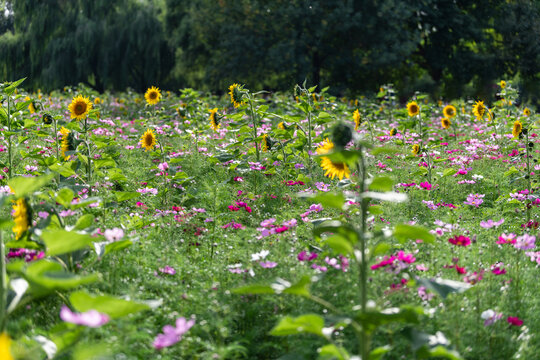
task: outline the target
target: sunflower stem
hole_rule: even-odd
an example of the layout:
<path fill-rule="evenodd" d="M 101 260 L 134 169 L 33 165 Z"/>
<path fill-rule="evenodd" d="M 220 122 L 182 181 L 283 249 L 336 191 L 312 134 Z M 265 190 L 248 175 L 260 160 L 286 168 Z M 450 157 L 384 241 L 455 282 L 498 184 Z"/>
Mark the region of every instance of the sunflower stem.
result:
<path fill-rule="evenodd" d="M 528 192 L 526 202 L 526 206 L 527 224 L 530 220 L 531 196 L 531 178 L 530 159 L 529 142 L 528 131 L 526 131 L 525 136 L 526 141 L 525 142 L 527 166 L 527 173 L 526 177 L 527 181 L 527 188 Z"/>
<path fill-rule="evenodd" d="M 2 236 L 2 232 L 0 232 L 0 333 L 4 331 L 6 323 L 7 317 L 6 309 L 7 303 L 7 283 L 6 268 L 5 249 L 3 240 Z"/>
<path fill-rule="evenodd" d="M 248 91 L 248 99 L 250 106 L 250 112 L 252 121 L 254 138 L 253 139 L 255 145 L 257 162 L 261 161 L 260 160 L 260 154 L 257 140 L 257 133 L 256 118 L 254 109 L 253 104 L 253 100 L 251 95 Z"/>
<path fill-rule="evenodd" d="M 12 176 L 12 152 L 11 131 L 11 123 L 10 104 L 10 100 L 11 96 L 9 95 L 8 95 L 7 102 L 7 116 L 8 128 L 9 134 L 7 139 L 8 141 L 8 160 L 9 166 L 8 171 L 8 175 L 11 180 Z"/>

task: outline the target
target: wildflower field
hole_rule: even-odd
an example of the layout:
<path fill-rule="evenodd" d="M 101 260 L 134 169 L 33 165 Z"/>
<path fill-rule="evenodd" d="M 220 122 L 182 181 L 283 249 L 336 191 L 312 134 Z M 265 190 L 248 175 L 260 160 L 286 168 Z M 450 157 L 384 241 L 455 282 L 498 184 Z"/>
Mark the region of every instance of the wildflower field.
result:
<path fill-rule="evenodd" d="M 538 116 L 524 104 L 515 105 L 519 94 L 510 81 L 497 83 L 497 100 L 467 99 L 446 102 L 418 93 L 403 103 L 389 84 L 367 98 L 339 98 L 322 89 L 298 85 L 286 93 L 252 92 L 245 85 L 233 84 L 220 97 L 190 89 L 169 92 L 152 85 L 144 95 L 132 92 L 100 94 L 84 86 L 46 93 L 26 93 L 23 80 L 1 84 L 0 181 L 0 359 L 374 359 L 537 359 L 540 348 L 539 251 L 535 245 L 538 232 Z"/>

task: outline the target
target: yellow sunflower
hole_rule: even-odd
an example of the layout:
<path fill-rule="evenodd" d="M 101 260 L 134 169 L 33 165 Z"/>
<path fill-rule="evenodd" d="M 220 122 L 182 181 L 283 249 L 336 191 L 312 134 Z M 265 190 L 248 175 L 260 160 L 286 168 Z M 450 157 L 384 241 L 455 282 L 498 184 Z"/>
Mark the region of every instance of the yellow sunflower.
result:
<path fill-rule="evenodd" d="M 146 151 L 152 150 L 157 143 L 156 138 L 156 137 L 153 131 L 149 129 L 147 129 L 145 133 L 142 136 L 140 141 L 141 147 L 145 148 L 145 152 Z"/>
<path fill-rule="evenodd" d="M 238 84 L 235 83 L 228 87 L 230 97 L 231 99 L 231 103 L 233 103 L 234 107 L 237 108 L 246 103 L 242 100 L 243 93 L 240 91 L 244 89 Z"/>
<path fill-rule="evenodd" d="M 483 101 L 478 101 L 474 104 L 473 109 L 473 114 L 476 116 L 477 120 L 483 120 L 484 117 L 486 113 L 486 106 L 485 106 Z"/>
<path fill-rule="evenodd" d="M 418 144 L 414 144 L 412 147 L 411 153 L 412 151 L 413 155 L 417 155 L 420 151 L 420 146 Z"/>
<path fill-rule="evenodd" d="M 7 333 L 3 332 L 0 336 L 0 359 L 5 360 L 14 360 L 14 357 L 13 357 L 10 349 L 11 345 L 11 339 Z"/>
<path fill-rule="evenodd" d="M 327 138 L 323 141 L 323 142 L 316 150 L 317 154 L 322 155 L 327 153 L 331 151 L 334 147 L 334 145 L 332 141 Z"/>
<path fill-rule="evenodd" d="M 358 109 L 356 109 L 353 114 L 353 118 L 355 125 L 354 130 L 357 131 L 359 130 L 360 123 L 361 119 L 360 114 Z"/>
<path fill-rule="evenodd" d="M 450 119 L 456 115 L 456 108 L 452 105 L 448 105 L 444 107 L 443 112 L 444 116 L 449 119 Z"/>
<path fill-rule="evenodd" d="M 499 83 L 499 85 L 501 89 L 505 89 L 506 87 L 506 82 L 503 80 L 502 79 Z"/>
<path fill-rule="evenodd" d="M 87 117 L 89 112 L 92 108 L 92 103 L 89 98 L 79 95 L 74 98 L 68 108 L 71 114 L 71 119 L 83 120 Z"/>
<path fill-rule="evenodd" d="M 512 134 L 515 137 L 513 138 L 517 138 L 521 133 L 523 128 L 522 123 L 518 120 L 516 120 L 513 125 Z"/>
<path fill-rule="evenodd" d="M 523 115 L 526 116 L 530 116 L 531 114 L 531 112 L 529 108 L 524 108 L 523 111 Z"/>
<path fill-rule="evenodd" d="M 397 130 L 398 129 L 392 128 L 389 133 L 391 137 L 392 136 L 395 136 L 397 134 Z"/>
<path fill-rule="evenodd" d="M 161 97 L 161 93 L 159 89 L 153 86 L 151 88 L 147 89 L 147 90 L 144 96 L 146 100 L 149 105 L 154 105 L 158 103 L 160 101 Z"/>
<path fill-rule="evenodd" d="M 272 145 L 272 144 L 267 134 L 264 134 L 262 137 L 262 149 L 265 153 L 266 152 L 271 149 Z"/>
<path fill-rule="evenodd" d="M 407 107 L 408 115 L 411 117 L 418 115 L 420 111 L 420 109 L 418 105 L 415 101 L 413 101 L 409 103 L 408 102 Z"/>
<path fill-rule="evenodd" d="M 34 114 L 36 112 L 34 102 L 32 102 L 28 105 L 28 109 L 30 113 L 30 114 Z M 28 101 L 32 99 L 28 96 L 27 95 L 24 99 L 24 101 Z"/>
<path fill-rule="evenodd" d="M 220 128 L 219 120 L 217 118 L 217 114 L 218 108 L 214 108 L 209 110 L 210 114 L 209 121 L 210 119 L 210 125 L 213 130 L 216 131 Z"/>
<path fill-rule="evenodd" d="M 277 127 L 278 127 L 278 129 L 286 130 L 286 126 L 285 126 L 284 122 L 280 122 Z"/>
<path fill-rule="evenodd" d="M 101 104 L 102 102 L 100 98 L 98 97 L 97 96 L 94 100 L 94 104 Z"/>
<path fill-rule="evenodd" d="M 12 229 L 16 236 L 17 240 L 21 238 L 23 234 L 27 231 L 31 224 L 31 212 L 25 199 L 21 197 L 21 199 L 16 200 L 13 206 L 13 215 L 12 213 L 14 219 L 15 225 Z"/>
<path fill-rule="evenodd" d="M 441 120 L 441 124 L 444 129 L 448 129 L 451 125 L 451 121 L 447 118 L 444 118 Z"/>
<path fill-rule="evenodd" d="M 70 156 L 66 156 L 65 153 L 70 150 L 69 149 L 69 143 L 68 136 L 69 138 L 70 131 L 64 127 L 63 126 L 60 130 L 61 135 L 62 133 L 61 148 L 61 154 L 63 158 L 65 161 L 69 160 Z"/>
<path fill-rule="evenodd" d="M 350 179 L 350 170 L 345 163 L 340 163 L 334 162 L 328 157 L 321 157 L 321 165 L 322 169 L 326 171 L 324 175 L 329 177 L 333 180 L 337 176 L 341 181 L 345 177 Z"/>

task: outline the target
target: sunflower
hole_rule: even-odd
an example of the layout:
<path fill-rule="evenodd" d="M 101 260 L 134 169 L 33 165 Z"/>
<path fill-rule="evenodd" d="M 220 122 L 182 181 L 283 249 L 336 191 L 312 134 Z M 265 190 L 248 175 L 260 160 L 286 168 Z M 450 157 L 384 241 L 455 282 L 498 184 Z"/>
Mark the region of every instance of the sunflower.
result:
<path fill-rule="evenodd" d="M 49 114 L 45 113 L 44 115 L 43 113 L 42 119 L 43 123 L 48 125 L 52 124 L 53 120 L 52 116 Z"/>
<path fill-rule="evenodd" d="M 506 87 L 506 82 L 503 80 L 502 79 L 499 83 L 499 85 L 501 89 L 505 89 Z"/>
<path fill-rule="evenodd" d="M 286 126 L 285 126 L 284 122 L 280 122 L 277 127 L 278 127 L 278 129 L 286 130 Z"/>
<path fill-rule="evenodd" d="M 523 115 L 526 116 L 530 116 L 531 114 L 531 112 L 529 108 L 524 108 L 523 111 Z"/>
<path fill-rule="evenodd" d="M 444 116 L 449 119 L 450 119 L 456 115 L 456 108 L 452 105 L 448 105 L 444 107 L 443 112 Z"/>
<path fill-rule="evenodd" d="M 478 101 L 474 104 L 473 109 L 473 114 L 476 116 L 477 120 L 483 120 L 485 114 L 487 109 L 483 101 Z"/>
<path fill-rule="evenodd" d="M 326 171 L 324 175 L 329 177 L 333 180 L 336 175 L 341 181 L 345 177 L 350 179 L 350 170 L 346 164 L 344 163 L 333 162 L 329 157 L 322 157 L 321 161 L 321 165 L 322 169 Z"/>
<path fill-rule="evenodd" d="M 343 177 L 350 178 L 350 171 L 348 167 L 345 163 L 335 162 L 328 157 L 325 156 L 321 158 L 321 165 L 322 169 L 326 171 L 324 175 L 329 177 L 333 180 L 336 175 L 342 181 Z M 334 147 L 332 141 L 326 138 L 324 142 L 317 148 L 316 152 L 320 155 L 329 153 Z"/>
<path fill-rule="evenodd" d="M 358 109 L 356 109 L 353 114 L 353 118 L 355 125 L 354 130 L 357 131 L 359 130 L 360 122 L 361 119 L 360 114 Z"/>
<path fill-rule="evenodd" d="M 420 146 L 418 144 L 414 144 L 412 147 L 411 153 L 412 151 L 413 155 L 417 155 L 420 151 Z"/>
<path fill-rule="evenodd" d="M 243 93 L 242 95 L 242 93 L 243 87 L 238 84 L 235 83 L 228 87 L 230 97 L 231 99 L 231 103 L 233 103 L 234 107 L 237 108 L 246 103 L 242 100 Z"/>
<path fill-rule="evenodd" d="M 149 129 L 147 129 L 145 133 L 142 136 L 140 141 L 141 147 L 145 148 L 145 152 L 146 151 L 152 150 L 157 143 L 156 141 L 156 137 L 153 131 Z"/>
<path fill-rule="evenodd" d="M 271 140 L 266 133 L 262 137 L 262 149 L 265 153 L 266 152 L 271 149 L 272 145 L 272 141 Z"/>
<path fill-rule="evenodd" d="M 518 120 L 516 120 L 513 125 L 512 134 L 515 137 L 513 138 L 517 138 L 521 133 L 523 129 L 522 123 Z"/>
<path fill-rule="evenodd" d="M 149 105 L 154 105 L 158 103 L 160 101 L 161 97 L 161 93 L 159 89 L 153 86 L 151 88 L 147 89 L 147 90 L 144 96 L 146 100 Z"/>
<path fill-rule="evenodd" d="M 21 238 L 23 234 L 27 231 L 31 224 L 31 210 L 28 205 L 28 204 L 24 198 L 16 200 L 13 206 L 13 211 L 12 215 L 14 219 L 15 225 L 12 229 L 16 236 L 17 240 Z"/>
<path fill-rule="evenodd" d="M 397 130 L 396 128 L 392 128 L 389 133 L 391 137 L 392 136 L 395 136 L 397 134 Z"/>
<path fill-rule="evenodd" d="M 217 114 L 218 108 L 214 108 L 209 110 L 210 114 L 209 121 L 210 119 L 210 125 L 213 130 L 216 131 L 220 128 L 219 119 L 217 118 Z"/>
<path fill-rule="evenodd" d="M 332 141 L 327 138 L 323 141 L 323 142 L 316 150 L 317 154 L 322 155 L 327 153 L 331 151 L 334 147 L 334 145 Z"/>
<path fill-rule="evenodd" d="M 11 339 L 7 333 L 3 332 L 0 336 L 0 359 L 5 360 L 14 360 L 14 357 L 13 357 L 10 349 L 11 345 Z"/>
<path fill-rule="evenodd" d="M 61 135 L 62 133 L 61 148 L 61 154 L 63 158 L 65 161 L 69 160 L 70 156 L 65 154 L 66 152 L 70 150 L 69 139 L 68 140 L 70 132 L 70 131 L 64 127 L 63 126 L 60 130 Z"/>
<path fill-rule="evenodd" d="M 89 112 L 92 108 L 92 102 L 87 98 L 80 95 L 72 99 L 71 103 L 68 108 L 71 114 L 71 119 L 83 120 L 87 117 Z"/>
<path fill-rule="evenodd" d="M 94 100 L 94 104 L 101 104 L 102 102 L 102 100 L 98 97 L 97 96 Z"/>
<path fill-rule="evenodd" d="M 420 109 L 418 105 L 415 101 L 413 101 L 409 103 L 408 102 L 407 107 L 408 115 L 411 117 L 418 115 L 420 111 Z"/>
<path fill-rule="evenodd" d="M 441 120 L 441 124 L 444 129 L 448 129 L 451 125 L 451 121 L 447 118 L 444 118 Z"/>

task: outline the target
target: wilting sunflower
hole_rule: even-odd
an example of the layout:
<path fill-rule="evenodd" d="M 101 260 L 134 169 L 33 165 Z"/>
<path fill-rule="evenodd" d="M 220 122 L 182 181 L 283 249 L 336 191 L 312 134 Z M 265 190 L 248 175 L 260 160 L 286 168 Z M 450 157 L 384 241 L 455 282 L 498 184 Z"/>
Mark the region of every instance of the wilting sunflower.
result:
<path fill-rule="evenodd" d="M 15 225 L 12 229 L 16 236 L 17 240 L 21 238 L 23 234 L 27 231 L 31 224 L 31 210 L 28 205 L 27 201 L 23 198 L 16 200 L 13 206 L 13 216 Z"/>
<path fill-rule="evenodd" d="M 350 171 L 348 167 L 345 163 L 334 162 L 330 158 L 325 156 L 321 158 L 321 163 L 320 165 L 325 172 L 324 175 L 329 177 L 333 180 L 337 176 L 342 181 L 343 177 L 350 178 Z M 334 144 L 327 137 L 322 145 L 316 149 L 317 154 L 325 154 L 329 152 L 334 148 Z"/>
<path fill-rule="evenodd" d="M 43 113 L 42 119 L 43 123 L 48 125 L 52 124 L 53 120 L 52 116 L 49 114 L 45 113 L 44 115 Z"/>
<path fill-rule="evenodd" d="M 523 115 L 526 116 L 530 116 L 531 114 L 531 112 L 529 108 L 524 108 L 523 111 Z"/>
<path fill-rule="evenodd" d="M 69 160 L 70 156 L 68 154 L 66 157 L 66 152 L 70 150 L 69 136 L 70 132 L 69 130 L 64 127 L 63 126 L 60 130 L 61 135 L 62 133 L 61 148 L 61 154 L 63 158 L 65 161 Z"/>
<path fill-rule="evenodd" d="M 501 89 L 505 89 L 506 87 L 506 82 L 503 80 L 502 79 L 499 83 L 499 85 Z"/>
<path fill-rule="evenodd" d="M 0 336 L 0 359 L 5 360 L 14 360 L 14 357 L 13 357 L 10 349 L 11 345 L 11 339 L 7 333 L 3 332 Z"/>
<path fill-rule="evenodd" d="M 360 123 L 361 117 L 358 109 L 356 109 L 353 114 L 353 118 L 355 125 L 354 130 L 357 131 L 359 130 Z"/>
<path fill-rule="evenodd" d="M 220 128 L 219 119 L 217 118 L 217 114 L 218 108 L 214 108 L 209 110 L 210 114 L 209 118 L 210 122 L 210 125 L 213 130 L 216 131 Z"/>
<path fill-rule="evenodd" d="M 486 113 L 486 106 L 485 106 L 483 101 L 478 101 L 474 104 L 473 109 L 473 114 L 476 116 L 477 120 L 483 120 L 484 117 Z"/>
<path fill-rule="evenodd" d="M 444 118 L 441 120 L 441 124 L 444 129 L 448 129 L 451 125 L 451 121 L 447 118 Z"/>
<path fill-rule="evenodd" d="M 417 155 L 420 151 L 420 146 L 418 144 L 414 144 L 412 147 L 411 153 L 412 151 L 413 155 Z"/>
<path fill-rule="evenodd" d="M 272 142 L 268 135 L 266 134 L 265 133 L 262 137 L 262 143 L 261 141 L 262 146 L 262 150 L 265 152 L 269 151 L 272 147 Z"/>
<path fill-rule="evenodd" d="M 156 137 L 153 131 L 149 129 L 147 129 L 145 133 L 142 136 L 140 142 L 141 146 L 147 151 L 152 150 L 157 143 L 156 138 Z"/>
<path fill-rule="evenodd" d="M 231 103 L 233 103 L 234 107 L 237 108 L 245 103 L 242 99 L 243 94 L 242 93 L 243 87 L 238 84 L 235 83 L 228 87 L 230 97 L 231 99 Z"/>
<path fill-rule="evenodd" d="M 71 103 L 68 108 L 71 114 L 71 119 L 84 120 L 87 116 L 89 112 L 92 108 L 92 102 L 87 98 L 80 95 L 73 99 Z"/>
<path fill-rule="evenodd" d="M 456 115 L 456 108 L 452 105 L 448 105 L 444 107 L 443 112 L 444 116 L 449 119 L 450 119 Z"/>
<path fill-rule="evenodd" d="M 396 128 L 392 128 L 389 133 L 391 137 L 392 136 L 395 136 L 397 134 L 397 130 Z"/>
<path fill-rule="evenodd" d="M 515 137 L 513 138 L 517 138 L 521 133 L 523 129 L 522 123 L 518 120 L 516 120 L 513 125 L 512 134 Z"/>
<path fill-rule="evenodd" d="M 153 86 L 151 88 L 147 89 L 147 90 L 144 96 L 146 100 L 149 105 L 154 105 L 158 103 L 160 101 L 161 97 L 161 93 L 159 89 Z"/>
<path fill-rule="evenodd" d="M 409 103 L 408 102 L 407 107 L 408 115 L 411 117 L 415 116 L 419 114 L 420 109 L 416 101 L 413 101 Z"/>

